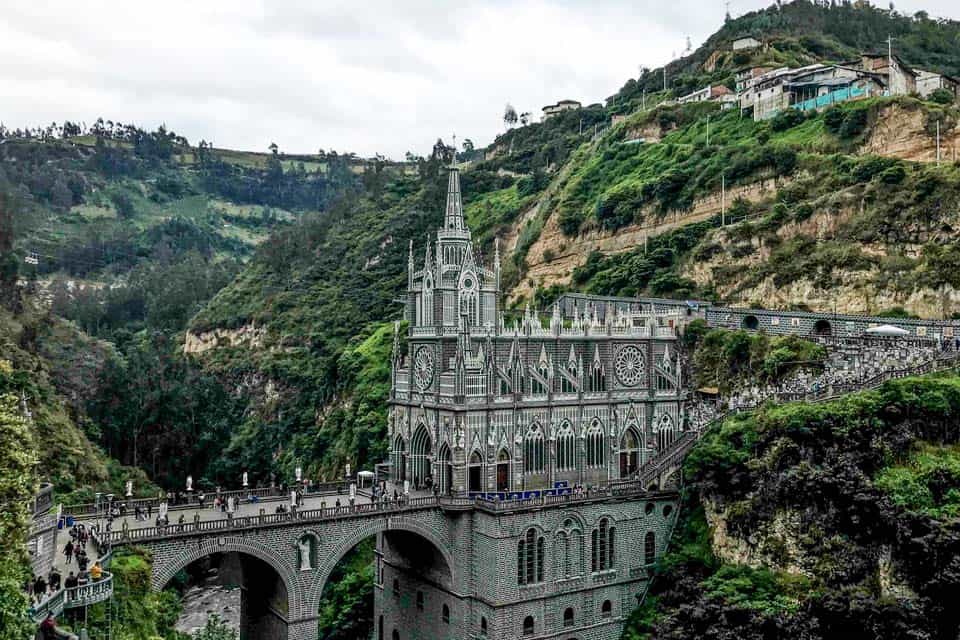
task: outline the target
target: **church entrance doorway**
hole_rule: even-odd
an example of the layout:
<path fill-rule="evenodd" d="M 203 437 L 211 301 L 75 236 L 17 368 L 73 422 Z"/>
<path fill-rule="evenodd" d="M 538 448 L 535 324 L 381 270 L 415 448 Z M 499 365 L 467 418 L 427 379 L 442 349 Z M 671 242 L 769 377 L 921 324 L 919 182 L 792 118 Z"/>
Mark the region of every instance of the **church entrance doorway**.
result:
<path fill-rule="evenodd" d="M 620 448 L 620 479 L 628 479 L 639 469 L 639 440 L 634 429 L 628 428 L 621 439 Z"/>
<path fill-rule="evenodd" d="M 468 470 L 468 491 L 475 492 L 483 491 L 482 474 L 482 466 L 483 462 L 480 452 L 474 451 L 471 455 Z"/>
<path fill-rule="evenodd" d="M 499 492 L 504 492 L 509 491 L 509 455 L 506 450 L 502 450 L 498 453 L 497 472 L 497 479 L 496 490 Z"/>

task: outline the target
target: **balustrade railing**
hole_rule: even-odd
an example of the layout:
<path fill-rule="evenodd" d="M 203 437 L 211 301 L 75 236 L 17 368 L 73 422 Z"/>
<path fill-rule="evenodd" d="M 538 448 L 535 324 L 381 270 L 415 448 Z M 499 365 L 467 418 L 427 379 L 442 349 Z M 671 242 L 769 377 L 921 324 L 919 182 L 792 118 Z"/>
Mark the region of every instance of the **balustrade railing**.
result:
<path fill-rule="evenodd" d="M 32 606 L 29 611 L 31 618 L 36 621 L 41 621 L 50 613 L 56 615 L 67 609 L 83 607 L 110 599 L 113 593 L 113 578 L 112 573 L 104 571 L 99 580 L 89 582 L 73 587 L 60 589 L 41 602 Z"/>
<path fill-rule="evenodd" d="M 158 509 L 161 503 L 166 502 L 169 510 L 195 509 L 200 506 L 199 491 L 169 501 L 161 497 L 131 499 L 117 498 L 111 503 L 101 502 L 99 506 L 101 512 L 113 506 L 124 509 L 128 514 L 138 507 L 145 511 L 148 507 Z M 289 486 L 282 488 L 277 486 L 242 489 L 205 492 L 204 506 L 210 506 L 218 495 L 223 500 L 233 497 L 240 501 L 248 501 L 251 497 L 260 500 L 289 499 L 290 493 L 295 487 Z M 330 482 L 316 483 L 305 488 L 298 485 L 297 490 L 304 490 L 304 495 L 311 496 L 344 493 L 349 489 L 349 482 L 345 481 Z M 65 505 L 63 511 L 64 515 L 80 516 L 95 515 L 97 511 L 97 503 L 82 503 L 84 504 Z"/>

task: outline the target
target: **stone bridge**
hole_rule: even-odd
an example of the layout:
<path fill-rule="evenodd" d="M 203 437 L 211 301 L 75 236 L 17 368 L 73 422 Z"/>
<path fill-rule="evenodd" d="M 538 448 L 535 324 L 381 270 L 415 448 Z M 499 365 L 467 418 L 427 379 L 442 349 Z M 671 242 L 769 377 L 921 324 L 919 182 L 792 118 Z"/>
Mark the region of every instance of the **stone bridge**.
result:
<path fill-rule="evenodd" d="M 480 637 L 482 628 L 492 637 L 518 637 L 524 620 L 534 617 L 544 630 L 555 626 L 566 637 L 607 638 L 616 636 L 647 584 L 652 566 L 665 547 L 676 516 L 678 501 L 676 492 L 647 490 L 636 480 L 575 496 L 546 496 L 518 502 L 497 502 L 445 496 L 412 497 L 399 503 L 373 503 L 265 513 L 264 502 L 242 505 L 233 517 L 193 506 L 169 511 L 171 524 L 161 528 L 126 517 L 114 521 L 114 529 L 97 537 L 102 549 L 135 545 L 151 551 L 153 558 L 152 588 L 159 590 L 193 563 L 215 557 L 230 557 L 242 589 L 241 638 L 282 638 L 312 640 L 317 637 L 318 611 L 324 588 L 341 559 L 361 541 L 375 536 L 377 543 L 376 599 L 379 631 L 389 638 Z M 536 588 L 518 585 L 516 575 L 524 568 L 516 554 L 518 540 L 533 529 L 545 541 L 539 543 L 541 585 Z M 610 567 L 600 571 L 591 563 L 590 532 L 602 520 L 619 538 L 616 562 L 610 530 Z M 573 629 L 546 604 L 555 597 L 571 602 L 579 613 Z M 411 612 L 423 611 L 424 592 L 432 604 L 444 600 L 445 611 L 420 622 Z M 556 531 L 574 533 L 576 553 L 557 545 Z M 643 478 L 649 485 L 663 470 L 658 468 Z M 582 595 L 587 588 L 598 593 L 594 598 Z M 564 553 L 563 567 L 557 567 L 559 554 Z M 457 620 L 455 627 L 440 621 Z"/>

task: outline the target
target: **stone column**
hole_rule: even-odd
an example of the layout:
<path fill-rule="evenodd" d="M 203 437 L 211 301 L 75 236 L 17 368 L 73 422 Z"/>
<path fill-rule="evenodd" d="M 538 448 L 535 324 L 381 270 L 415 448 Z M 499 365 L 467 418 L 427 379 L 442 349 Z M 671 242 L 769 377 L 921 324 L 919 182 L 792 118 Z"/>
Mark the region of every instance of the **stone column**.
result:
<path fill-rule="evenodd" d="M 316 616 L 288 622 L 287 629 L 287 640 L 318 640 L 318 622 Z"/>

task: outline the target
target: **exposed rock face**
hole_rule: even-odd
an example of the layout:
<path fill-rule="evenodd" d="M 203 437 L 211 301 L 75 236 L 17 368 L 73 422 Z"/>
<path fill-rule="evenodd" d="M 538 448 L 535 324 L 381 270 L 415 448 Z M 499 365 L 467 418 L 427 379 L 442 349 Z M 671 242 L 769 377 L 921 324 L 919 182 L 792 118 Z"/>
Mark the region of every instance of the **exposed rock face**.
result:
<path fill-rule="evenodd" d="M 869 315 L 900 306 L 911 313 L 926 318 L 948 318 L 960 308 L 960 292 L 948 285 L 938 288 L 916 288 L 906 292 L 876 285 L 883 274 L 876 268 L 865 270 L 833 270 L 828 287 L 817 283 L 816 274 L 778 285 L 769 277 L 752 286 L 744 286 L 744 280 L 754 274 L 756 269 L 770 258 L 770 250 L 759 237 L 735 239 L 723 230 L 716 230 L 709 239 L 724 248 L 706 260 L 690 261 L 683 273 L 702 287 L 713 286 L 720 296 L 747 304 L 761 304 L 768 308 L 788 308 L 798 305 L 806 305 L 813 309 Z M 785 241 L 801 235 L 819 239 L 828 238 L 857 214 L 857 203 L 837 210 L 822 210 L 802 222 L 783 225 L 776 232 Z M 880 243 L 856 244 L 862 253 L 874 256 L 890 256 L 890 247 Z M 896 254 L 918 259 L 923 246 L 919 244 L 897 244 Z M 750 251 L 737 252 L 736 248 L 750 243 Z"/>
<path fill-rule="evenodd" d="M 882 111 L 867 140 L 860 150 L 861 154 L 874 154 L 899 158 L 910 161 L 929 162 L 936 161 L 936 136 L 926 130 L 926 116 L 921 109 L 907 109 L 894 103 Z M 960 156 L 960 131 L 956 128 L 949 130 L 942 124 L 941 137 L 941 160 L 950 162 Z"/>
<path fill-rule="evenodd" d="M 251 325 L 247 325 L 238 329 L 217 329 L 197 334 L 188 332 L 185 336 L 183 350 L 185 354 L 199 354 L 223 346 L 237 347 L 244 346 L 251 348 L 257 348 L 261 347 L 266 333 L 264 329 Z"/>
<path fill-rule="evenodd" d="M 723 207 L 723 199 L 721 193 L 714 193 L 695 202 L 693 208 L 686 212 L 675 212 L 658 219 L 651 211 L 644 214 L 642 223 L 624 227 L 615 231 L 593 230 L 571 238 L 564 235 L 559 226 L 559 215 L 551 215 L 547 220 L 542 232 L 527 254 L 527 275 L 511 292 L 511 299 L 530 297 L 537 286 L 549 287 L 553 284 L 569 284 L 573 269 L 585 263 L 591 252 L 598 251 L 606 255 L 624 252 L 643 245 L 645 237 L 653 237 L 685 225 L 702 221 L 720 213 Z M 728 189 L 725 202 L 728 207 L 737 197 L 754 203 L 773 196 L 777 188 L 787 182 L 770 179 L 750 185 Z M 549 262 L 545 256 L 552 257 Z"/>
<path fill-rule="evenodd" d="M 881 546 L 874 550 L 858 548 L 843 537 L 825 535 L 796 511 L 782 510 L 776 513 L 770 521 L 753 530 L 746 539 L 729 530 L 728 523 L 729 507 L 724 508 L 704 498 L 703 504 L 707 521 L 710 527 L 712 548 L 717 557 L 725 563 L 767 569 L 831 581 L 832 574 L 841 573 L 856 565 L 865 568 L 868 575 L 875 575 L 882 596 L 900 600 L 914 599 L 918 596 L 903 578 L 889 546 Z M 817 540 L 815 553 L 804 547 L 804 540 L 812 537 Z"/>
<path fill-rule="evenodd" d="M 713 549 L 718 558 L 729 564 L 744 565 L 756 568 L 761 567 L 773 568 L 790 573 L 813 576 L 814 572 L 808 561 L 809 555 L 804 553 L 798 541 L 803 534 L 803 525 L 800 514 L 787 510 L 778 512 L 771 522 L 752 532 L 748 539 L 744 539 L 729 531 L 727 524 L 727 512 L 705 499 L 703 503 L 707 520 L 711 528 Z"/>

